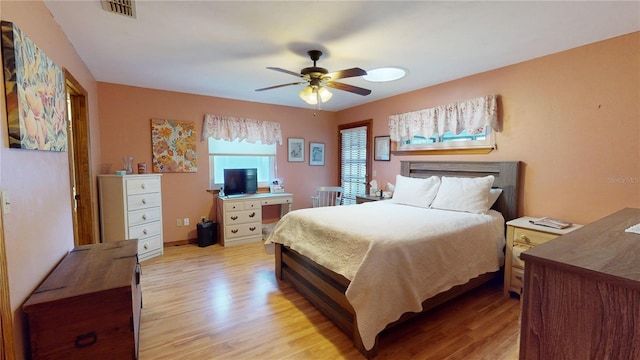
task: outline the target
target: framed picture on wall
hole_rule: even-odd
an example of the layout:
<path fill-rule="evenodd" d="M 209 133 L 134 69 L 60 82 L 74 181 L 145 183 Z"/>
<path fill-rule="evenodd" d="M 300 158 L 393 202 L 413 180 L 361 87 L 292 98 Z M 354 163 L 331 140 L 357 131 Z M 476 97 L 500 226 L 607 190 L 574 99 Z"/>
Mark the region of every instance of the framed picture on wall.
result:
<path fill-rule="evenodd" d="M 390 136 L 376 136 L 374 139 L 374 160 L 379 161 L 390 161 Z"/>
<path fill-rule="evenodd" d="M 318 143 L 310 142 L 310 150 L 309 165 L 316 166 L 324 166 L 325 150 L 325 143 Z"/>
<path fill-rule="evenodd" d="M 304 162 L 305 157 L 304 155 L 305 147 L 303 138 L 288 138 L 288 162 Z"/>

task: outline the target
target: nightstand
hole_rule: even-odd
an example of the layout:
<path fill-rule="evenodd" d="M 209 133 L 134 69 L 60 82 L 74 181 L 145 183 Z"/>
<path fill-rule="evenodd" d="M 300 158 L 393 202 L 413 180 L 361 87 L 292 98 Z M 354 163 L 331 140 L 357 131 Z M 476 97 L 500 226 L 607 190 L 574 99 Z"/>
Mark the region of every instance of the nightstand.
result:
<path fill-rule="evenodd" d="M 504 285 L 504 290 L 505 296 L 512 292 L 519 295 L 522 293 L 524 274 L 524 263 L 520 258 L 520 254 L 523 252 L 557 237 L 571 232 L 583 226 L 576 224 L 564 229 L 559 229 L 531 224 L 530 220 L 538 219 L 531 217 L 522 217 L 507 222 L 507 230 L 505 260 Z"/>
<path fill-rule="evenodd" d="M 386 200 L 390 198 L 385 198 L 375 195 L 377 196 L 367 195 L 356 195 L 356 204 L 360 204 L 362 203 L 375 201 L 382 200 Z"/>

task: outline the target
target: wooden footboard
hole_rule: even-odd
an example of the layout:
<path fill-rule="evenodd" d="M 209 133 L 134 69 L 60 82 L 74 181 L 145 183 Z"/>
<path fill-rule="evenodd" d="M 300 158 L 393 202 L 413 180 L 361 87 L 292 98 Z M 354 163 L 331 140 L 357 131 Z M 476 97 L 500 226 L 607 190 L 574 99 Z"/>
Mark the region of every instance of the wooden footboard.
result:
<path fill-rule="evenodd" d="M 275 243 L 276 276 L 280 280 L 284 280 L 304 296 L 348 335 L 352 338 L 354 347 L 369 360 L 377 355 L 378 340 L 372 349 L 366 350 L 362 343 L 356 320 L 354 310 L 346 298 L 345 292 L 350 282 L 345 277 L 325 268 L 293 250 L 281 244 Z M 434 308 L 496 277 L 498 272 L 485 274 L 473 279 L 465 284 L 454 287 L 448 291 L 439 294 L 423 302 L 423 312 Z M 387 328 L 397 325 L 419 314 L 417 313 L 405 313 L 399 320 L 387 326 Z"/>

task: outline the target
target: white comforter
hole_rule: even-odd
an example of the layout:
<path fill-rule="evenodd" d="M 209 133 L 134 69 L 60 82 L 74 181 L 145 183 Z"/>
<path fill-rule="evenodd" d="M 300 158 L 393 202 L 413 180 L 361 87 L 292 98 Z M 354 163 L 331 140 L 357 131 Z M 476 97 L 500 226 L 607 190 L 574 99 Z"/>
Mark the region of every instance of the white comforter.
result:
<path fill-rule="evenodd" d="M 486 215 L 420 208 L 383 201 L 364 204 L 296 210 L 285 215 L 274 229 L 269 241 L 283 244 L 329 269 L 352 280 L 345 294 L 355 311 L 359 330 L 365 348 L 371 349 L 379 332 L 406 312 L 419 312 L 423 301 L 456 285 L 462 284 L 481 274 L 498 270 L 504 260 L 504 220 L 500 213 L 492 210 Z"/>

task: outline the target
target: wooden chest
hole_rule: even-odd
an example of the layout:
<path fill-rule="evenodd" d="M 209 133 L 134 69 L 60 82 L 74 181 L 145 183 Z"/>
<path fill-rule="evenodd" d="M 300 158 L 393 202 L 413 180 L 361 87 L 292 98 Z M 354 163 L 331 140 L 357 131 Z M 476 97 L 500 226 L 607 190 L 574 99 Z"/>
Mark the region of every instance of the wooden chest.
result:
<path fill-rule="evenodd" d="M 23 306 L 23 311 L 28 315 L 31 355 L 33 359 L 136 359 L 138 354 L 138 341 L 142 295 L 141 291 L 139 266 L 137 256 L 137 239 L 82 246 L 73 249 L 33 293 Z"/>

